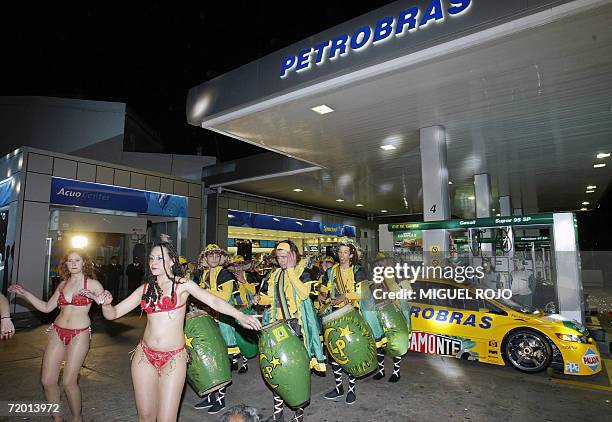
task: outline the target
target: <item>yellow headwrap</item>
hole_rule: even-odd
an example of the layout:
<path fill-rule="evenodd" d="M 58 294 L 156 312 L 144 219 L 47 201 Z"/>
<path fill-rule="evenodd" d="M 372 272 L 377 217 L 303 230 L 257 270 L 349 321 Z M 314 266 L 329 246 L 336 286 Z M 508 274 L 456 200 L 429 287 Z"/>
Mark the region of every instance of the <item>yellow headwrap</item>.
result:
<path fill-rule="evenodd" d="M 282 242 L 276 246 L 276 250 L 283 250 L 289 252 L 291 251 L 290 245 L 288 243 Z"/>

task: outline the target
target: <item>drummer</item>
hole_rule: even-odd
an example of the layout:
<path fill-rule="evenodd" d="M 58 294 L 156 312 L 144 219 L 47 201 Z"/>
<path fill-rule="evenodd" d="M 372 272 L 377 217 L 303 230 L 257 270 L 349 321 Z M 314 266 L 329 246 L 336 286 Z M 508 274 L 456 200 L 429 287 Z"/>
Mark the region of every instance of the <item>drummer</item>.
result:
<path fill-rule="evenodd" d="M 284 240 L 277 245 L 274 252 L 280 268 L 272 271 L 267 278 L 263 280 L 259 294 L 253 298 L 253 303 L 272 307 L 264 313 L 264 325 L 273 321 L 286 320 L 298 336 L 302 338 L 311 359 L 310 368 L 321 372 L 325 371 L 323 347 L 319 340 L 320 334 L 314 308 L 309 297 L 311 288 L 310 284 L 311 278 L 310 273 L 300 263 L 300 254 L 296 245 L 291 240 Z M 274 391 L 274 414 L 267 421 L 282 421 L 284 404 L 282 398 Z M 299 422 L 303 421 L 304 409 L 301 407 L 296 409 L 293 421 Z"/>
<path fill-rule="evenodd" d="M 202 270 L 202 274 L 199 282 L 200 287 L 224 301 L 233 305 L 233 294 L 235 290 L 235 277 L 229 270 L 224 267 L 228 259 L 228 253 L 215 244 L 210 244 L 200 253 L 199 260 L 199 266 Z M 219 315 L 218 320 L 219 328 L 227 346 L 227 351 L 232 363 L 232 370 L 238 370 L 238 359 L 240 352 L 236 342 L 234 322 L 229 318 L 224 315 Z M 213 414 L 217 413 L 225 408 L 225 400 L 226 386 L 216 392 L 208 395 L 200 402 L 193 406 L 198 409 L 210 408 L 207 413 Z M 248 369 L 246 360 L 244 358 L 242 368 L 244 373 Z"/>
<path fill-rule="evenodd" d="M 376 342 L 377 349 L 383 347 L 383 331 L 377 319 L 372 305 L 370 310 L 363 309 L 361 301 L 362 297 L 361 292 L 363 283 L 366 279 L 366 275 L 358 263 L 358 251 L 354 243 L 346 238 L 339 243 L 338 252 L 339 263 L 335 264 L 324 274 L 320 289 L 319 300 L 323 305 L 328 301 L 335 310 L 350 304 L 358 308 L 372 329 Z M 344 395 L 341 366 L 331 358 L 330 360 L 335 379 L 335 388 L 325 394 L 324 398 L 332 400 Z M 348 373 L 348 390 L 345 400 L 347 404 L 353 404 L 356 399 L 355 377 Z"/>
<path fill-rule="evenodd" d="M 311 297 L 313 301 L 316 310 L 319 311 L 321 303 L 319 300 L 320 287 L 324 276 L 327 270 L 332 267 L 335 263 L 334 258 L 330 256 L 326 256 L 321 259 L 317 271 L 317 282 L 312 285 Z"/>
<path fill-rule="evenodd" d="M 250 307 L 252 304 L 252 299 L 255 295 L 260 281 L 257 273 L 251 270 L 252 266 L 248 264 L 252 261 L 245 261 L 244 257 L 240 255 L 237 255 L 232 258 L 229 269 L 234 276 L 236 283 L 234 294 L 234 304 L 239 307 L 240 310 Z"/>
<path fill-rule="evenodd" d="M 256 293 L 259 283 L 259 278 L 254 269 L 255 262 L 251 261 L 246 261 L 242 255 L 237 255 L 232 258 L 230 266 L 228 268 L 234 276 L 235 280 L 235 289 L 233 293 L 235 307 L 242 312 L 248 314 L 256 314 L 252 300 Z M 248 372 L 248 361 L 242 349 L 241 351 L 242 359 L 240 368 L 237 373 L 241 374 Z M 239 342 L 239 347 L 243 346 Z"/>
<path fill-rule="evenodd" d="M 411 283 L 407 280 L 403 280 L 397 281 L 394 276 L 388 277 L 385 276 L 383 281 L 377 287 L 389 292 L 398 292 L 402 290 L 412 291 Z M 378 369 L 373 378 L 379 380 L 385 377 L 384 353 L 384 349 L 379 347 L 377 350 L 377 355 Z M 395 261 L 392 257 L 388 257 L 382 252 L 378 252 L 373 266 L 382 267 L 395 267 Z M 400 372 L 402 357 L 397 357 L 393 356 L 393 372 L 388 381 L 392 383 L 399 381 L 400 377 Z M 407 299 L 396 299 L 395 303 L 402 312 L 408 323 L 409 330 L 410 328 L 410 319 L 409 304 Z"/>

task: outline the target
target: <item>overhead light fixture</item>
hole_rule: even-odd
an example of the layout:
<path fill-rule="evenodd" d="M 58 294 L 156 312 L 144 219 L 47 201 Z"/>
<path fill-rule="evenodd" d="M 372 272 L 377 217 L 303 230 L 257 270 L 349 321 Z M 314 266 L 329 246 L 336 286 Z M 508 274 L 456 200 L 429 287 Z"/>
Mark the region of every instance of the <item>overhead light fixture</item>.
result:
<path fill-rule="evenodd" d="M 449 180 L 448 183 L 450 185 L 454 184 L 452 182 L 452 181 Z"/>
<path fill-rule="evenodd" d="M 327 114 L 333 112 L 334 110 L 330 107 L 324 104 L 314 107 L 312 107 L 311 110 L 321 115 Z"/>
<path fill-rule="evenodd" d="M 587 190 L 586 193 L 588 194 L 596 192 L 593 190 Z"/>
<path fill-rule="evenodd" d="M 590 185 L 585 188 L 588 190 L 593 190 L 597 188 L 598 187 L 594 185 Z"/>
<path fill-rule="evenodd" d="M 596 168 L 602 168 L 606 166 L 606 164 L 605 163 L 602 163 L 598 164 L 594 164 L 593 167 Z"/>
<path fill-rule="evenodd" d="M 497 218 L 498 217 L 502 215 L 499 213 L 496 214 Z"/>
<path fill-rule="evenodd" d="M 296 188 L 292 190 L 295 192 L 303 192 L 303 190 L 299 188 Z"/>
<path fill-rule="evenodd" d="M 335 202 L 344 202 L 344 200 L 340 198 L 335 200 L 337 201 Z"/>
<path fill-rule="evenodd" d="M 363 207 L 364 205 L 360 203 L 356 204 L 356 207 Z"/>
<path fill-rule="evenodd" d="M 380 211 L 382 212 L 380 213 L 386 213 L 389 211 L 384 209 Z"/>
<path fill-rule="evenodd" d="M 581 208 L 580 211 L 587 211 L 587 208 Z"/>
<path fill-rule="evenodd" d="M 380 148 L 386 151 L 393 150 L 394 150 L 397 148 L 393 145 L 387 144 L 389 145 L 381 145 L 381 147 Z"/>
<path fill-rule="evenodd" d="M 606 158 L 610 157 L 611 153 L 598 153 L 597 156 L 598 159 Z"/>
<path fill-rule="evenodd" d="M 495 210 L 497 209 L 492 209 L 493 212 L 497 211 Z"/>
<path fill-rule="evenodd" d="M 469 196 L 468 198 L 469 200 L 473 200 L 476 198 L 473 196 Z"/>
<path fill-rule="evenodd" d="M 591 203 L 587 201 L 585 201 L 581 203 L 583 204 L 581 205 L 588 205 Z"/>

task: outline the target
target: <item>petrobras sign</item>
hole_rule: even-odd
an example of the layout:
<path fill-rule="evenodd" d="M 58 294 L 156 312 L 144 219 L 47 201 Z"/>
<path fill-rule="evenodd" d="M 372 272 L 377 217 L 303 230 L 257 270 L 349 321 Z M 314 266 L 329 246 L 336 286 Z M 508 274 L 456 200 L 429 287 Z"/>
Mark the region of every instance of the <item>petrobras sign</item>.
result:
<path fill-rule="evenodd" d="M 410 311 L 410 318 L 419 318 L 429 320 L 434 320 L 445 325 L 454 325 L 452 324 L 467 326 L 478 327 L 482 329 L 490 329 L 492 325 L 493 319 L 491 316 L 483 316 L 475 313 L 456 311 L 451 311 L 444 309 L 436 309 L 429 307 L 422 308 L 419 306 L 411 306 Z"/>
<path fill-rule="evenodd" d="M 51 184 L 50 202 L 54 204 L 130 212 L 141 214 L 175 217 L 187 217 L 187 198 L 183 196 L 167 194 L 88 182 L 53 177 Z"/>
<path fill-rule="evenodd" d="M 397 15 L 384 17 L 371 25 L 365 25 L 355 29 L 352 33 L 344 33 L 300 51 L 295 55 L 285 56 L 282 60 L 280 68 L 280 78 L 284 79 L 294 72 L 298 73 L 305 72 L 314 66 L 321 66 L 330 61 L 335 61 L 352 52 L 360 52 L 395 38 L 407 37 L 411 33 L 424 29 L 433 23 L 443 23 L 447 18 L 458 17 L 467 13 L 473 0 L 430 0 L 426 7 L 422 10 L 416 6 L 402 10 Z"/>

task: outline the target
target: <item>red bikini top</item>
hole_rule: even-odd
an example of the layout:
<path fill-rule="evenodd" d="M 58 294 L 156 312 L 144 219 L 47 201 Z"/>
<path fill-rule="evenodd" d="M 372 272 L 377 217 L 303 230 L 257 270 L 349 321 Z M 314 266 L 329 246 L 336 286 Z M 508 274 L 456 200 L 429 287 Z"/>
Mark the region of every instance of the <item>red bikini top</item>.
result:
<path fill-rule="evenodd" d="M 60 307 L 69 305 L 74 306 L 86 306 L 92 303 L 92 299 L 89 298 L 80 294 L 74 295 L 71 301 L 72 302 L 68 302 L 65 297 L 63 292 L 64 288 L 61 289 L 58 299 L 58 306 Z M 87 289 L 87 276 L 84 279 L 84 289 Z"/>
<path fill-rule="evenodd" d="M 187 304 L 185 303 L 177 307 L 178 301 L 177 293 L 175 289 L 172 301 L 170 296 L 161 296 L 157 301 L 154 307 L 151 307 L 148 302 L 142 300 L 140 305 L 142 310 L 147 314 L 163 312 L 167 312 L 178 309 L 179 309 Z M 143 298 L 146 292 L 148 284 L 145 284 L 143 291 Z"/>

